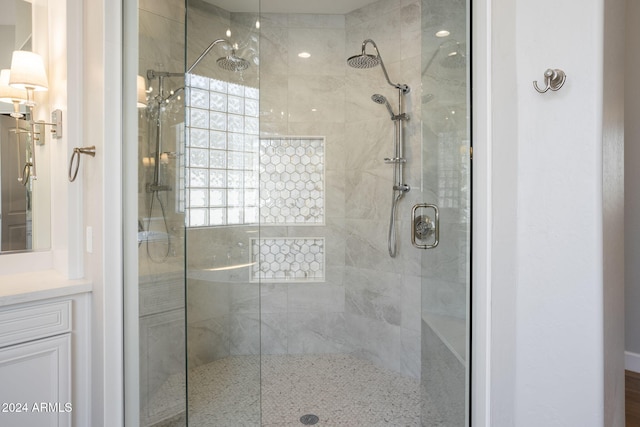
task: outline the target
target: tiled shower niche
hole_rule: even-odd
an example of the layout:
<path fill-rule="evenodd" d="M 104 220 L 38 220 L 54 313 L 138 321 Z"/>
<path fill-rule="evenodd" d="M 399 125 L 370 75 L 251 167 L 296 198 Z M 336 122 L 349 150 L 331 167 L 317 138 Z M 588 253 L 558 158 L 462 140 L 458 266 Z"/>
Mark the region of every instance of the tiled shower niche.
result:
<path fill-rule="evenodd" d="M 279 137 L 260 139 L 260 217 L 262 225 L 323 225 L 325 221 L 324 199 L 325 177 L 325 139 L 321 137 Z"/>
<path fill-rule="evenodd" d="M 251 238 L 251 259 L 252 263 L 251 282 L 280 282 L 289 281 L 293 282 L 324 281 L 325 277 L 325 238 Z"/>

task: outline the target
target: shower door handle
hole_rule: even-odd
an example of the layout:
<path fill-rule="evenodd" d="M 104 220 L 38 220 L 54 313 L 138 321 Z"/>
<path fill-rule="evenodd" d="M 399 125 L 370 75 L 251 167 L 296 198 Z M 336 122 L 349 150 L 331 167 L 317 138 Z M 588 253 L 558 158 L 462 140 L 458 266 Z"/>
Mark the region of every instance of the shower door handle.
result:
<path fill-rule="evenodd" d="M 417 204 L 413 206 L 412 213 L 411 236 L 411 241 L 413 246 L 419 249 L 432 249 L 438 246 L 439 242 L 439 210 L 437 206 L 432 204 Z M 433 219 L 426 215 L 417 215 L 418 209 L 433 209 L 434 213 L 434 217 Z M 418 243 L 418 240 L 423 241 L 431 237 L 433 235 L 434 239 L 432 244 L 424 244 Z"/>

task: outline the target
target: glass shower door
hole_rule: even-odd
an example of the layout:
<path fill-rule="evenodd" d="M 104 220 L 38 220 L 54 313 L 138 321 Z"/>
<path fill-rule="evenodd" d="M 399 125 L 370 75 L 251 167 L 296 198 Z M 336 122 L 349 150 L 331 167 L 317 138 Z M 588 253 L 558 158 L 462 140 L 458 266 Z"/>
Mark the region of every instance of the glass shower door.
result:
<path fill-rule="evenodd" d="M 469 7 L 467 1 L 451 1 L 423 2 L 422 41 L 422 115 L 423 203 L 415 206 L 413 218 L 414 238 L 422 253 L 421 267 L 422 294 L 421 327 L 422 365 L 421 369 L 422 425 L 443 425 L 460 426 L 469 425 L 470 321 L 470 246 L 471 202 L 470 84 L 468 40 Z"/>

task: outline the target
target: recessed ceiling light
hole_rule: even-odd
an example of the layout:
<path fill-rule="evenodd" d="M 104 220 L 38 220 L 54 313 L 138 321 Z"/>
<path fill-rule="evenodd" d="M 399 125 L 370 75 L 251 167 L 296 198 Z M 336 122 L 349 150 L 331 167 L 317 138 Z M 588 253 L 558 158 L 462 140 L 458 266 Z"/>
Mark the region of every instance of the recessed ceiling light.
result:
<path fill-rule="evenodd" d="M 304 58 L 305 59 L 310 57 L 311 55 L 310 53 L 306 52 L 301 52 L 297 55 L 301 58 Z"/>
<path fill-rule="evenodd" d="M 450 32 L 446 30 L 441 30 L 437 32 L 436 31 L 435 36 L 441 38 L 446 37 L 450 35 Z"/>

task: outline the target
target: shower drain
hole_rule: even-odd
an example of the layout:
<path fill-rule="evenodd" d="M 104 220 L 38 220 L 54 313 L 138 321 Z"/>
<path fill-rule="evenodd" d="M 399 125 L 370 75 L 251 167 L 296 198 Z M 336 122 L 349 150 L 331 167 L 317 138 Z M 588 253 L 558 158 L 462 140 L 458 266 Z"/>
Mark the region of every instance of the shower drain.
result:
<path fill-rule="evenodd" d="M 305 425 L 313 425 L 319 422 L 319 417 L 315 415 L 311 414 L 305 414 L 307 415 L 303 415 L 300 419 L 300 422 Z"/>

